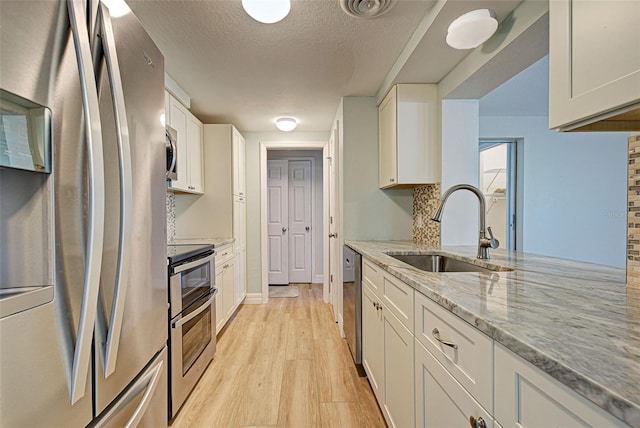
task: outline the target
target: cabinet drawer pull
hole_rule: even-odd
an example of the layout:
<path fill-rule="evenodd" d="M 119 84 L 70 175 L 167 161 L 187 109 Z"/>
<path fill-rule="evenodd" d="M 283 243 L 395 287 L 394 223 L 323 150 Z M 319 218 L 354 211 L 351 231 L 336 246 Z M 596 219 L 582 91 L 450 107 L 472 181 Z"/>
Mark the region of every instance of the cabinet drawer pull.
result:
<path fill-rule="evenodd" d="M 470 424 L 471 428 L 485 428 L 487 427 L 486 423 L 482 417 L 478 417 L 477 420 L 474 416 L 470 416 Z"/>
<path fill-rule="evenodd" d="M 456 343 L 449 341 L 441 339 L 439 334 L 439 330 L 435 327 L 432 331 L 432 335 L 436 340 L 444 345 L 451 347 L 454 349 L 458 349 L 458 345 Z"/>

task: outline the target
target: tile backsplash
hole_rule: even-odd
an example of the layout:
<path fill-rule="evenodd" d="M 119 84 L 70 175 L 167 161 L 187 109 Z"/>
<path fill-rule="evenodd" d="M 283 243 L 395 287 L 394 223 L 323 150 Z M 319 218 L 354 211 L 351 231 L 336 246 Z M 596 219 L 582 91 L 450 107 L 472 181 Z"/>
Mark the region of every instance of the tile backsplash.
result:
<path fill-rule="evenodd" d="M 628 218 L 627 251 L 627 287 L 640 288 L 640 135 L 629 137 L 628 154 Z"/>
<path fill-rule="evenodd" d="M 176 206 L 175 199 L 175 195 L 167 192 L 166 197 L 166 207 L 167 229 L 167 242 L 169 243 L 175 241 L 176 229 L 176 219 L 175 210 Z"/>
<path fill-rule="evenodd" d="M 431 221 L 431 217 L 435 211 L 437 207 L 440 194 L 440 183 L 418 186 L 413 189 L 413 239 L 414 243 L 436 247 L 440 247 L 440 223 Z"/>

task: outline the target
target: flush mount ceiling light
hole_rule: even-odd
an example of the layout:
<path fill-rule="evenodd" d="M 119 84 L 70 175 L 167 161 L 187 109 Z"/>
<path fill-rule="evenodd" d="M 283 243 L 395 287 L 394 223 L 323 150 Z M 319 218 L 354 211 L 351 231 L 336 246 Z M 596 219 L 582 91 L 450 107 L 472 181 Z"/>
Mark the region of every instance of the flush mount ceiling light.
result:
<path fill-rule="evenodd" d="M 379 16 L 388 11 L 395 4 L 395 0 L 340 0 L 341 7 L 345 13 L 353 17 L 362 18 L 374 18 Z"/>
<path fill-rule="evenodd" d="M 276 120 L 276 127 L 280 130 L 286 132 L 288 132 L 294 130 L 297 126 L 297 122 L 295 118 L 291 117 L 281 117 Z"/>
<path fill-rule="evenodd" d="M 259 22 L 267 24 L 272 24 L 280 21 L 286 17 L 289 14 L 291 6 L 290 0 L 242 0 L 242 5 L 246 13 L 254 19 Z"/>
<path fill-rule="evenodd" d="M 488 40 L 495 32 L 498 26 L 498 22 L 494 11 L 490 9 L 480 9 L 468 12 L 455 19 L 449 26 L 446 40 L 447 44 L 452 47 L 458 49 L 471 49 L 476 47 Z"/>

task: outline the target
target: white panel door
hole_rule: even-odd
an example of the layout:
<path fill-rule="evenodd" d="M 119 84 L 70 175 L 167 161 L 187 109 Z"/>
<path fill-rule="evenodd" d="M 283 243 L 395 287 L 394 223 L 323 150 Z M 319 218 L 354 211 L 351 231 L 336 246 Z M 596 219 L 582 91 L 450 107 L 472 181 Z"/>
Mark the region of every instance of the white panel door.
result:
<path fill-rule="evenodd" d="M 311 227 L 312 223 L 312 198 L 311 161 L 307 160 L 289 161 L 288 167 L 289 171 L 289 232 L 289 283 L 311 283 L 312 275 L 311 263 L 312 241 Z"/>
<path fill-rule="evenodd" d="M 267 245 L 268 257 L 268 280 L 269 284 L 289 284 L 289 276 L 288 225 L 288 160 L 269 160 L 267 167 L 267 221 L 268 241 Z"/>

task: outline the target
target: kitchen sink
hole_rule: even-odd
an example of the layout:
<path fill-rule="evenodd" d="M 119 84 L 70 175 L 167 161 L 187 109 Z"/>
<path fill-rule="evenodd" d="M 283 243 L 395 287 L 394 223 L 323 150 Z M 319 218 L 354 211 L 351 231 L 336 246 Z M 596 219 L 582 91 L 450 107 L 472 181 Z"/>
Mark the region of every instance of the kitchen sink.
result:
<path fill-rule="evenodd" d="M 423 271 L 444 273 L 449 272 L 471 272 L 490 273 L 500 271 L 512 271 L 512 269 L 496 265 L 491 265 L 484 267 L 442 255 L 433 254 L 425 255 L 405 255 L 387 254 L 390 256 Z"/>

